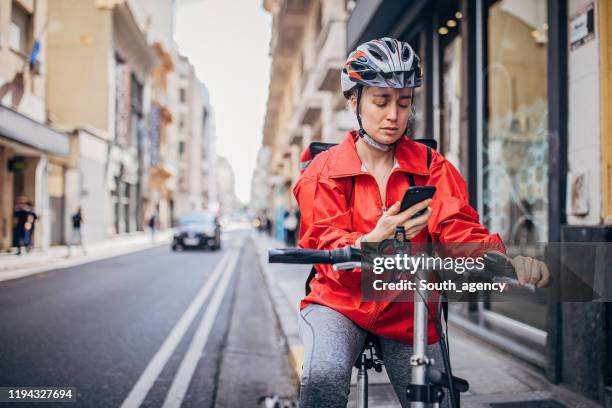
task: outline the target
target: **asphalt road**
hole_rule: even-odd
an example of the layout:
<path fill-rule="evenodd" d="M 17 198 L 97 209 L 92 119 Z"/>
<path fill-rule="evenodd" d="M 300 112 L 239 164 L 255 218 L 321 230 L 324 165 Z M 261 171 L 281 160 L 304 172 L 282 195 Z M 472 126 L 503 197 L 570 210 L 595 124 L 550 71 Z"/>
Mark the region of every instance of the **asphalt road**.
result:
<path fill-rule="evenodd" d="M 293 384 L 282 341 L 251 243 L 247 239 L 248 231 L 228 232 L 222 251 L 188 251 L 173 253 L 165 246 L 61 270 L 56 270 L 22 279 L 0 283 L 0 387 L 69 386 L 77 389 L 77 403 L 39 404 L 35 406 L 108 407 L 256 407 L 258 396 L 276 394 L 290 399 L 295 397 Z M 28 404 L 12 404 L 23 408 Z"/>

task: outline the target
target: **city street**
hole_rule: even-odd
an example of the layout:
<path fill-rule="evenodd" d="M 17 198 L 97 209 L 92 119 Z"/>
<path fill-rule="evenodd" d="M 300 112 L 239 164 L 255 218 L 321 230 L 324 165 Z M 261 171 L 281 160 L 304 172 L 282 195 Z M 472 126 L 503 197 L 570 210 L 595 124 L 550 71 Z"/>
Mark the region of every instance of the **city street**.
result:
<path fill-rule="evenodd" d="M 70 268 L 52 271 L 25 278 L 0 283 L 0 383 L 4 386 L 68 386 L 77 388 L 79 407 L 157 407 L 161 406 L 206 407 L 256 406 L 258 397 L 275 394 L 294 399 L 294 381 L 287 362 L 286 354 L 260 271 L 253 266 L 254 250 L 246 232 L 240 230 L 224 234 L 222 251 L 194 251 L 172 252 L 168 245 Z"/>
<path fill-rule="evenodd" d="M 429 404 L 441 385 L 466 408 L 612 408 L 612 95 L 612 0 L 439 0 L 417 1 L 379 0 L 0 0 L 0 407 L 294 408 L 315 406 L 391 408 Z M 357 350 L 364 331 L 383 339 L 377 356 Z M 390 237 L 395 240 L 371 261 L 348 248 L 371 248 Z M 451 375 L 466 379 L 470 386 L 454 387 Z M 443 351 L 424 353 L 426 340 Z M 429 368 L 444 365 L 445 374 Z"/>

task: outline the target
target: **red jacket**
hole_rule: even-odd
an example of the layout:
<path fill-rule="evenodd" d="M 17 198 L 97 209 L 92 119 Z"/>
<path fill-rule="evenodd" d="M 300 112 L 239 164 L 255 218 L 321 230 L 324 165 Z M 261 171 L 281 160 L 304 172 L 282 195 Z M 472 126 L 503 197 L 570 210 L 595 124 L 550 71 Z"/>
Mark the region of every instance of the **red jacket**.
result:
<path fill-rule="evenodd" d="M 351 245 L 362 235 L 373 230 L 382 213 L 382 203 L 377 183 L 374 177 L 366 171 L 362 171 L 362 163 L 356 151 L 357 133 L 349 132 L 342 143 L 316 156 L 298 180 L 293 192 L 301 210 L 300 247 L 314 249 L 332 249 Z M 387 183 L 385 207 L 390 207 L 395 201 L 400 201 L 409 184 L 406 173 L 413 173 L 416 185 L 434 185 L 437 190 L 431 205 L 432 214 L 427 226 L 433 242 L 477 242 L 488 243 L 505 252 L 504 246 L 498 234 L 491 235 L 479 222 L 478 214 L 469 204 L 465 182 L 453 165 L 432 149 L 431 165 L 427 168 L 427 147 L 404 136 L 397 142 L 395 158 L 398 165 L 392 171 Z M 317 277 L 310 282 L 311 293 L 301 301 L 301 309 L 311 303 L 322 304 L 340 312 L 364 329 L 378 335 L 408 343 L 412 343 L 413 317 L 413 302 L 364 302 L 361 296 L 360 270 L 334 272 L 330 265 L 316 265 Z M 430 320 L 429 327 L 429 343 L 437 341 L 435 329 Z M 353 175 L 354 181 L 352 207 L 346 206 Z M 427 231 L 423 230 L 412 241 L 417 242 L 427 241 Z"/>

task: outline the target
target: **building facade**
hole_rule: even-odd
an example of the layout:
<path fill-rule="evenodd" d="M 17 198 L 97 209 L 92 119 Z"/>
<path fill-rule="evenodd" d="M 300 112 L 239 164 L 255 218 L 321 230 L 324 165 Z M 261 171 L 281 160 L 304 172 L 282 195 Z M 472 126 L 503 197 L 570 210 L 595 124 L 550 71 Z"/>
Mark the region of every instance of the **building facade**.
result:
<path fill-rule="evenodd" d="M 33 231 L 33 246 L 41 248 L 64 241 L 65 233 L 62 221 L 65 215 L 64 188 L 65 175 L 68 165 L 70 142 L 69 136 L 48 126 L 47 104 L 48 66 L 46 21 L 48 4 L 47 0 L 0 1 L 0 193 L 0 250 L 9 250 L 15 243 L 13 212 L 18 200 L 28 200 L 39 217 Z"/>
<path fill-rule="evenodd" d="M 150 2 L 142 0 L 57 0 L 11 0 L 0 3 L 0 161 L 0 186 L 3 194 L 0 200 L 0 249 L 9 249 L 13 244 L 13 212 L 17 199 L 29 201 L 39 217 L 34 233 L 34 245 L 41 247 L 68 242 L 72 227 L 70 219 L 78 207 L 82 208 L 85 220 L 84 233 L 86 241 L 94 242 L 143 230 L 152 214 L 156 216 L 160 229 L 173 226 L 180 210 L 205 208 L 209 196 L 216 197 L 217 185 L 211 182 L 214 171 L 214 117 L 206 88 L 196 77 L 192 66 L 179 52 L 173 38 L 176 1 L 172 0 Z"/>
<path fill-rule="evenodd" d="M 179 98 L 177 107 L 178 125 L 178 167 L 177 201 L 180 205 L 176 208 L 179 215 L 190 211 L 205 209 L 205 205 L 202 185 L 204 181 L 203 174 L 204 159 L 206 158 L 205 139 L 204 134 L 207 116 L 205 95 L 203 91 L 203 84 L 197 79 L 193 67 L 186 57 L 179 57 L 177 68 Z"/>
<path fill-rule="evenodd" d="M 144 11 L 136 7 L 132 1 L 114 4 L 92 1 L 75 2 L 67 0 L 60 0 L 49 3 L 48 88 L 48 109 L 55 125 L 63 129 L 74 129 L 76 151 L 90 152 L 90 148 L 98 148 L 75 164 L 76 197 L 72 197 L 68 212 L 73 213 L 80 205 L 88 222 L 88 241 L 98 241 L 114 235 L 143 230 L 143 211 L 141 198 L 143 187 L 143 179 L 139 164 L 143 154 L 143 142 L 146 138 L 146 119 L 148 112 L 149 77 L 155 61 L 155 56 L 144 33 Z M 83 132 L 79 129 L 90 129 Z"/>
<path fill-rule="evenodd" d="M 347 52 L 363 42 L 380 36 L 392 36 L 408 42 L 418 51 L 423 63 L 425 83 L 416 93 L 417 127 L 415 137 L 437 139 L 441 153 L 457 166 L 468 182 L 471 202 L 488 228 L 502 236 L 511 253 L 519 253 L 525 246 L 538 243 L 563 243 L 611 241 L 610 149 L 612 138 L 609 128 L 609 20 L 610 5 L 605 1 L 440 0 L 436 1 L 358 1 L 347 25 Z M 548 301 L 546 295 L 517 293 L 512 302 L 498 302 L 489 298 L 455 306 L 455 322 L 470 331 L 542 368 L 551 380 L 569 385 L 593 399 L 610 404 L 612 353 L 612 310 L 608 304 L 563 303 Z M 555 265 L 555 259 L 576 258 L 588 263 L 596 280 L 609 282 L 605 268 L 578 251 L 571 251 L 571 244 L 559 249 L 560 253 L 534 253 Z M 561 299 L 573 289 L 559 284 L 558 280 L 549 291 Z"/>
<path fill-rule="evenodd" d="M 199 187 L 202 198 L 203 208 L 215 212 L 219 210 L 219 204 L 216 167 L 217 167 L 215 111 L 210 98 L 210 94 L 206 85 L 198 80 L 196 82 L 197 91 L 202 104 L 201 115 L 196 112 L 193 118 L 193 125 L 197 128 L 201 127 L 202 136 L 201 147 L 201 182 Z"/>
<path fill-rule="evenodd" d="M 227 158 L 218 155 L 216 162 L 216 180 L 218 195 L 218 215 L 225 217 L 231 217 L 240 207 L 240 203 L 235 192 L 235 174 L 232 167 Z"/>
<path fill-rule="evenodd" d="M 343 0 L 324 0 L 307 2 L 292 0 L 265 0 L 264 8 L 273 15 L 271 49 L 272 63 L 267 110 L 264 127 L 263 145 L 270 148 L 271 156 L 269 163 L 270 174 L 269 205 L 272 210 L 278 238 L 282 239 L 283 229 L 277 226 L 282 224 L 286 210 L 292 206 L 291 187 L 299 177 L 299 156 L 301 151 L 313 141 L 339 142 L 345 133 L 354 126 L 355 119 L 347 110 L 338 79 L 345 56 L 346 32 L 346 22 L 348 18 L 347 2 Z"/>

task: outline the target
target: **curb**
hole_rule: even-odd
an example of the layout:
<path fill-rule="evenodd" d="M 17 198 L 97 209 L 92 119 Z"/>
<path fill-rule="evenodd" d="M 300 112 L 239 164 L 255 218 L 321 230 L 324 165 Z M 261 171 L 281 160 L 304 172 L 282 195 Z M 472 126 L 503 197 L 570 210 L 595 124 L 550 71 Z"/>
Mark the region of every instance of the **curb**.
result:
<path fill-rule="evenodd" d="M 136 244 L 132 247 L 120 246 L 109 251 L 103 251 L 102 253 L 93 255 L 86 255 L 82 258 L 72 259 L 67 259 L 59 257 L 48 260 L 41 260 L 42 265 L 30 266 L 14 270 L 10 270 L 0 271 L 0 282 L 18 279 L 46 272 L 57 269 L 63 269 L 76 266 L 137 252 L 148 249 L 168 245 L 171 240 L 171 235 L 154 243 Z"/>
<path fill-rule="evenodd" d="M 289 301 L 278 286 L 274 281 L 266 260 L 267 256 L 261 253 L 255 241 L 257 237 L 252 234 L 248 238 L 252 240 L 257 252 L 260 270 L 264 278 L 265 285 L 273 305 L 274 312 L 276 317 L 287 347 L 287 356 L 289 364 L 294 376 L 295 388 L 299 388 L 299 380 L 301 376 L 304 353 L 304 349 L 298 332 L 297 315 Z"/>

